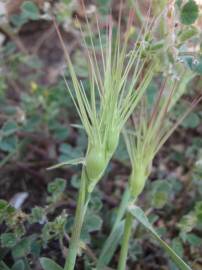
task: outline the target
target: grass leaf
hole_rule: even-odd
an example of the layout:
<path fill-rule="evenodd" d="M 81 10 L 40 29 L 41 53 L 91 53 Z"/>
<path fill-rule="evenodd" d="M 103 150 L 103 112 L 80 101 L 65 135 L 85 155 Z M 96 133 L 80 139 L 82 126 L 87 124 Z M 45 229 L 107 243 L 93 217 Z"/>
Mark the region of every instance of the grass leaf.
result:
<path fill-rule="evenodd" d="M 104 245 L 102 249 L 102 251 L 98 260 L 96 268 L 98 270 L 103 270 L 105 265 L 106 266 L 109 263 L 120 241 L 122 237 L 124 230 L 124 226 L 125 222 L 123 221 L 116 226 L 108 238 Z"/>
<path fill-rule="evenodd" d="M 110 234 L 104 244 L 102 248 L 100 256 L 97 263 L 97 270 L 102 270 L 110 262 L 119 243 L 123 234 L 124 226 L 124 221 L 120 221 L 122 220 L 128 205 L 130 197 L 130 193 L 128 188 L 127 188 L 124 193 L 121 202 L 120 206 L 117 212 L 116 219 Z"/>
<path fill-rule="evenodd" d="M 60 163 L 47 168 L 47 170 L 51 170 L 54 169 L 68 165 L 74 165 L 85 164 L 85 158 L 83 157 L 79 158 L 78 158 L 70 160 L 63 162 Z"/>
<path fill-rule="evenodd" d="M 129 211 L 133 217 L 137 219 L 152 235 L 159 243 L 164 249 L 166 252 L 179 268 L 181 270 L 191 270 L 190 266 L 185 263 L 175 252 L 166 242 L 161 239 L 152 226 L 149 222 L 148 219 L 142 209 L 136 206 L 130 206 L 129 209 Z"/>

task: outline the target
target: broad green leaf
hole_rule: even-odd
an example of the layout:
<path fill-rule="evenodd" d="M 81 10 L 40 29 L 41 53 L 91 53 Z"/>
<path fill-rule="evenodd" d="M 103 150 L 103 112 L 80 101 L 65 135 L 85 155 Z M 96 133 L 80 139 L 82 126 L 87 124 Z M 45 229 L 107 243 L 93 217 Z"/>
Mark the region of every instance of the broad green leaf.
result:
<path fill-rule="evenodd" d="M 42 221 L 45 216 L 45 209 L 41 207 L 35 206 L 37 207 L 32 208 L 31 213 L 29 217 L 29 221 L 31 224 L 34 223 L 40 223 L 41 219 Z"/>
<path fill-rule="evenodd" d="M 15 258 L 20 258 L 26 256 L 29 252 L 30 254 L 30 250 L 32 239 L 31 237 L 28 237 L 21 240 L 21 241 L 17 243 L 17 244 L 12 250 L 12 256 Z"/>
<path fill-rule="evenodd" d="M 36 4 L 32 1 L 26 1 L 22 4 L 21 8 L 23 15 L 23 17 L 25 17 L 29 19 L 36 20 L 38 19 L 40 14 L 39 15 L 39 10 Z"/>
<path fill-rule="evenodd" d="M 152 201 L 152 205 L 154 208 L 158 208 L 159 209 L 164 207 L 168 200 L 168 193 L 159 191 L 157 191 L 153 196 Z"/>
<path fill-rule="evenodd" d="M 123 234 L 125 221 L 121 221 L 119 225 L 115 226 L 117 227 L 115 228 L 107 239 L 102 250 L 96 266 L 96 269 L 99 270 L 103 270 L 105 265 L 106 266 L 109 263 L 116 250 L 117 247 L 121 240 Z"/>
<path fill-rule="evenodd" d="M 28 18 L 27 18 L 21 14 L 17 15 L 19 14 L 13 14 L 15 15 L 11 16 L 11 21 L 15 27 L 16 26 L 18 28 L 19 28 L 28 21 Z"/>
<path fill-rule="evenodd" d="M 83 242 L 89 241 L 90 239 L 90 233 L 100 230 L 103 222 L 100 216 L 97 215 L 91 212 L 89 212 L 85 217 L 83 225 L 81 232 L 81 236 L 80 237 Z"/>
<path fill-rule="evenodd" d="M 103 222 L 101 218 L 99 218 L 101 217 L 95 214 L 89 213 L 88 213 L 85 218 L 83 226 L 83 229 L 89 232 L 93 232 L 98 231 L 101 229 L 102 223 Z"/>
<path fill-rule="evenodd" d="M 162 208 L 167 203 L 171 189 L 171 185 L 168 181 L 160 180 L 156 180 L 158 181 L 154 181 L 152 185 L 152 205 L 156 208 Z"/>
<path fill-rule="evenodd" d="M 179 222 L 178 221 L 177 227 L 180 228 L 181 231 L 185 233 L 191 232 L 196 225 L 197 223 L 197 218 L 195 213 L 193 212 L 191 212 L 183 216 Z"/>
<path fill-rule="evenodd" d="M 40 263 L 43 269 L 46 270 L 62 270 L 64 269 L 52 260 L 48 258 L 43 257 L 41 258 L 40 259 Z"/>
<path fill-rule="evenodd" d="M 182 43 L 188 40 L 198 34 L 198 29 L 195 27 L 194 26 L 190 26 L 190 28 L 186 29 L 181 32 L 179 36 L 180 42 L 182 42 Z"/>
<path fill-rule="evenodd" d="M 192 112 L 193 113 L 190 113 L 182 123 L 181 125 L 186 128 L 190 128 L 194 129 L 201 123 L 201 119 L 200 118 L 196 113 Z"/>
<path fill-rule="evenodd" d="M 128 209 L 132 216 L 138 220 L 153 236 L 160 244 L 171 258 L 179 268 L 181 270 L 191 270 L 190 266 L 187 265 L 175 252 L 166 242 L 161 239 L 152 226 L 149 222 L 148 219 L 142 209 L 136 206 L 130 206 L 129 209 Z"/>
<path fill-rule="evenodd" d="M 62 162 L 58 164 L 52 166 L 46 169 L 49 170 L 50 170 L 65 166 L 70 165 L 74 165 L 85 164 L 85 158 L 82 157 L 82 158 L 73 159 L 68 161 Z"/>
<path fill-rule="evenodd" d="M 2 234 L 0 238 L 1 240 L 1 244 L 3 247 L 7 247 L 10 248 L 15 246 L 17 242 L 17 239 L 14 233 L 6 233 Z"/>
<path fill-rule="evenodd" d="M 201 237 L 198 236 L 192 233 L 188 233 L 190 234 L 186 234 L 186 241 L 192 246 L 196 247 L 200 247 L 202 245 L 202 241 Z"/>
<path fill-rule="evenodd" d="M 48 192 L 55 195 L 55 194 L 59 194 L 63 192 L 64 192 L 66 186 L 66 182 L 65 179 L 60 178 L 56 178 L 54 181 L 48 184 Z"/>
<path fill-rule="evenodd" d="M 182 7 L 180 17 L 181 23 L 186 24 L 184 25 L 189 25 L 194 23 L 198 17 L 199 13 L 199 9 L 198 6 L 194 0 L 190 0 Z"/>
<path fill-rule="evenodd" d="M 7 136 L 9 137 L 5 137 L 1 140 L 0 141 L 0 150 L 7 152 L 11 152 L 16 150 L 17 144 L 17 138 L 14 136 Z"/>
<path fill-rule="evenodd" d="M 16 123 L 11 121 L 9 121 L 5 123 L 2 128 L 1 131 L 3 134 L 3 136 L 9 136 L 16 132 L 18 129 L 18 127 Z"/>

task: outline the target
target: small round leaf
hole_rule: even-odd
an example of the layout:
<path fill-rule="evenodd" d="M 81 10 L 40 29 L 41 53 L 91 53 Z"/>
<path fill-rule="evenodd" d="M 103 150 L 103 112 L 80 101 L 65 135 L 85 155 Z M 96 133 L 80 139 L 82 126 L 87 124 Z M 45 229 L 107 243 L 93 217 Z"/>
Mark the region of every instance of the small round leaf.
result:
<path fill-rule="evenodd" d="M 199 9 L 198 6 L 194 0 L 189 0 L 182 8 L 180 16 L 180 20 L 182 24 L 189 25 L 194 23 L 198 17 L 199 13 Z"/>

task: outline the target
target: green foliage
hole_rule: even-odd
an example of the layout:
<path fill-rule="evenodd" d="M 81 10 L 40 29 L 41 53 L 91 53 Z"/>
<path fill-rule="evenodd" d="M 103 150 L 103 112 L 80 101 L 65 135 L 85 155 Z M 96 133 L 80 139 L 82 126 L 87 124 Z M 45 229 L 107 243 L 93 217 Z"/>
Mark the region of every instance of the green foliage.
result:
<path fill-rule="evenodd" d="M 184 250 L 183 247 L 182 242 L 179 240 L 181 239 L 175 238 L 172 240 L 172 244 L 171 242 L 173 250 L 177 253 L 178 256 L 183 257 Z"/>
<path fill-rule="evenodd" d="M 188 233 L 186 232 L 191 232 L 196 225 L 197 219 L 194 213 L 192 212 L 191 212 L 188 214 L 183 216 L 179 223 L 178 222 L 178 226 L 182 231 Z"/>
<path fill-rule="evenodd" d="M 188 117 L 182 122 L 182 126 L 186 128 L 193 128 L 193 129 L 197 127 L 197 125 L 198 127 L 200 123 L 200 119 L 199 116 L 195 113 L 190 113 Z"/>
<path fill-rule="evenodd" d="M 97 263 L 97 269 L 99 270 L 103 269 L 103 267 L 109 263 L 117 247 L 120 242 L 123 235 L 124 227 L 124 222 L 121 222 L 115 226 L 111 233 L 102 249 L 99 259 Z"/>
<path fill-rule="evenodd" d="M 85 188 L 87 197 L 82 214 L 86 213 L 79 243 L 79 252 L 91 254 L 84 254 L 79 260 L 79 268 L 103 270 L 110 262 L 115 269 L 124 231 L 125 218 L 130 196 L 122 196 L 125 180 L 130 170 L 127 150 L 123 141 L 119 136 L 132 104 L 131 93 L 140 91 L 139 84 L 144 88 L 140 97 L 143 103 L 142 95 L 144 91 L 148 101 L 148 116 L 160 87 L 159 82 L 165 77 L 169 78 L 169 83 L 180 80 L 178 89 L 172 98 L 170 107 L 174 106 L 187 89 L 186 100 L 192 100 L 194 95 L 201 89 L 202 57 L 199 48 L 200 32 L 195 23 L 199 15 L 199 9 L 194 0 L 176 1 L 176 7 L 181 12 L 168 12 L 170 17 L 157 24 L 155 29 L 144 35 L 139 23 L 148 24 L 141 1 L 136 1 L 135 19 L 138 18 L 138 24 L 132 25 L 127 30 L 131 52 L 126 51 L 119 55 L 125 36 L 122 32 L 127 26 L 127 11 L 134 3 L 123 2 L 123 17 L 121 21 L 120 47 L 115 47 L 109 38 L 115 39 L 119 29 L 117 18 L 118 11 L 111 0 L 95 0 L 95 6 L 87 6 L 87 13 L 79 5 L 75 6 L 72 0 L 53 1 L 39 8 L 33 1 L 24 1 L 16 14 L 3 18 L 2 35 L 6 34 L 6 40 L 1 44 L 0 55 L 1 70 L 0 83 L 0 167 L 3 175 L 0 181 L 3 196 L 10 199 L 21 189 L 28 188 L 29 196 L 24 209 L 16 209 L 4 200 L 0 200 L 0 270 L 35 269 L 40 262 L 44 270 L 61 270 L 62 268 L 52 260 L 61 261 L 60 251 L 65 253 L 73 226 L 73 213 L 75 205 L 75 193 L 81 186 L 79 166 L 70 167 L 78 164 L 87 167 L 88 184 L 93 182 L 89 189 Z M 202 213 L 201 199 L 202 191 L 201 141 L 200 126 L 202 114 L 198 111 L 192 112 L 181 124 L 179 133 L 171 139 L 154 162 L 145 168 L 144 174 L 133 172 L 141 182 L 138 189 L 142 189 L 150 171 L 153 179 L 165 179 L 151 182 L 137 202 L 150 212 L 148 218 L 156 227 L 155 238 L 176 261 L 176 255 L 181 257 L 185 254 L 190 262 L 200 256 Z M 48 30 L 39 39 L 40 41 L 29 48 L 26 41 L 30 23 L 40 31 L 52 14 L 60 24 L 60 30 L 68 38 L 67 29 L 75 35 L 76 46 L 70 51 L 74 72 L 69 68 L 65 72 L 68 87 L 74 101 L 84 102 L 85 107 L 78 111 L 83 114 L 80 120 L 73 107 L 73 103 L 68 94 L 63 77 L 53 84 L 48 82 L 44 78 L 48 64 L 43 61 Z M 144 231 L 134 223 L 132 235 L 129 244 L 129 269 L 135 261 L 135 267 L 139 268 L 139 260 L 147 265 L 148 257 L 145 251 L 148 241 Z M 188 106 L 186 102 L 179 102 L 167 123 L 176 123 Z M 116 153 L 107 169 L 107 173 L 103 183 L 89 196 L 97 182 L 93 180 L 101 177 L 117 147 Z M 151 8 L 153 14 L 160 14 L 165 7 L 166 0 L 160 4 L 155 1 Z M 110 38 L 105 22 L 109 16 L 113 21 L 113 30 Z M 137 218 L 152 231 L 144 216 L 138 212 Z M 156 232 L 171 243 L 172 250 L 156 236 Z M 167 22 L 180 20 L 182 24 L 177 27 L 168 26 Z M 150 157 L 151 143 L 146 144 L 146 159 Z M 79 19 L 82 23 L 83 41 L 79 38 Z M 124 201 L 119 210 L 112 209 L 123 197 Z M 86 134 L 80 123 L 85 113 Z M 41 178 L 48 184 L 47 193 L 43 189 Z M 47 61 L 57 57 L 57 50 L 54 50 Z M 130 70 L 124 65 L 135 60 Z M 128 127 L 130 132 L 130 123 L 138 118 L 138 113 L 134 119 L 130 118 Z M 101 21 L 100 28 L 96 26 L 96 17 Z M 159 134 L 155 133 L 154 140 L 163 130 L 160 123 Z M 74 92 L 78 82 L 80 86 L 79 93 Z M 61 68 L 62 64 L 53 67 L 54 71 Z M 107 55 L 103 62 L 102 53 L 106 51 Z M 35 29 L 30 34 L 35 41 Z M 83 22 L 86 14 L 88 18 L 88 24 Z M 177 258 L 177 262 L 184 266 L 182 260 Z M 46 172 L 45 167 L 56 170 Z M 154 56 L 155 60 L 150 67 L 150 61 Z M 139 120 L 145 119 L 143 111 Z M 88 143 L 88 138 L 93 138 L 93 143 Z M 147 125 L 143 126 L 139 139 Z M 42 192 L 39 197 L 35 198 L 37 192 Z M 97 265 L 93 257 L 92 252 L 97 258 Z M 168 264 L 163 267 L 177 268 Z M 58 47 L 56 40 L 51 45 Z M 141 105 L 135 111 L 140 112 Z M 147 133 L 148 137 L 152 137 L 152 133 Z M 86 211 L 88 200 L 90 207 Z M 149 83 L 153 74 L 155 78 Z M 156 121 L 155 129 L 160 122 Z M 88 62 L 85 57 L 89 53 Z M 131 90 L 127 97 L 127 89 Z M 131 77 L 135 69 L 135 76 Z M 174 176 L 178 179 L 170 180 Z M 145 73 L 147 77 L 144 82 Z M 78 16 L 78 20 L 73 19 Z"/>
<path fill-rule="evenodd" d="M 180 42 L 183 43 L 192 38 L 198 34 L 198 30 L 196 27 L 192 26 L 188 27 L 190 28 L 186 28 L 180 32 L 179 37 Z"/>
<path fill-rule="evenodd" d="M 51 240 L 55 239 L 59 239 L 64 236 L 65 229 L 65 225 L 67 220 L 67 216 L 66 213 L 63 212 L 61 215 L 57 216 L 55 220 L 47 222 L 43 227 L 42 232 L 42 236 L 41 236 L 43 240 L 45 246 Z"/>
<path fill-rule="evenodd" d="M 198 220 L 198 222 L 202 223 L 202 201 L 198 201 L 200 202 L 197 202 L 195 206 L 195 210 L 196 216 Z"/>
<path fill-rule="evenodd" d="M 66 181 L 64 179 L 58 178 L 54 180 L 54 182 L 49 183 L 48 186 L 48 191 L 51 195 L 51 198 L 50 196 L 49 200 L 54 202 L 55 201 L 56 201 L 60 199 L 66 187 Z"/>
<path fill-rule="evenodd" d="M 141 256 L 143 252 L 143 250 L 140 242 L 136 240 L 131 240 L 129 244 L 129 253 L 128 255 L 130 260 L 132 260 L 134 262 L 138 261 L 138 260 Z"/>
<path fill-rule="evenodd" d="M 43 220 L 45 215 L 45 210 L 41 207 L 37 207 L 37 206 L 33 208 L 32 209 L 31 213 L 29 217 L 29 221 L 31 224 L 34 223 L 41 223 L 39 222 Z"/>
<path fill-rule="evenodd" d="M 166 181 L 160 180 L 158 180 L 154 182 L 152 188 L 152 206 L 155 208 L 161 208 L 165 206 L 165 205 L 168 201 L 169 196 L 171 191 L 171 184 Z"/>
<path fill-rule="evenodd" d="M 14 265 L 12 266 L 11 270 L 25 270 L 25 265 L 23 261 L 24 260 L 18 260 L 20 261 L 16 261 Z"/>
<path fill-rule="evenodd" d="M 17 123 L 9 121 L 7 122 L 5 122 L 0 131 L 0 149 L 3 151 L 7 152 L 11 152 L 16 149 L 17 145 L 17 139 L 15 135 L 16 131 L 18 130 L 18 126 Z"/>
<path fill-rule="evenodd" d="M 21 13 L 18 15 L 13 15 L 11 18 L 12 22 L 16 27 L 20 27 L 24 24 L 28 22 L 30 20 L 37 20 L 41 17 L 40 16 L 39 10 L 37 6 L 34 2 L 30 1 L 24 1 L 21 6 Z"/>
<path fill-rule="evenodd" d="M 30 1 L 27 1 L 23 2 L 23 3 L 21 7 L 22 12 L 24 17 L 28 19 L 37 20 L 39 17 L 39 10 L 35 3 L 34 3 Z"/>
<path fill-rule="evenodd" d="M 155 231 L 152 226 L 149 222 L 143 211 L 138 207 L 136 206 L 134 206 L 129 208 L 130 213 L 148 230 L 159 243 L 162 246 L 172 259 L 179 268 L 179 269 L 184 270 L 191 270 L 191 268 L 178 256 L 172 248 L 167 245 L 167 243 L 162 240 Z"/>
<path fill-rule="evenodd" d="M 12 250 L 12 254 L 13 258 L 20 258 L 25 257 L 30 253 L 32 240 L 33 240 L 32 237 L 28 237 L 21 239 L 15 246 Z"/>
<path fill-rule="evenodd" d="M 16 245 L 17 241 L 16 235 L 13 233 L 5 233 L 1 235 L 1 245 L 4 247 L 14 247 Z"/>
<path fill-rule="evenodd" d="M 182 7 L 180 17 L 181 22 L 186 25 L 189 25 L 194 23 L 198 17 L 199 11 L 199 10 L 198 6 L 194 0 L 188 0 L 186 4 Z"/>
<path fill-rule="evenodd" d="M 54 199 L 49 200 L 49 204 L 43 208 L 37 206 L 33 207 L 31 213 L 27 214 L 23 213 L 21 210 L 17 211 L 12 207 L 5 200 L 0 200 L 0 226 L 6 222 L 8 232 L 2 233 L 0 239 L 0 247 L 10 249 L 12 257 L 15 262 L 14 267 L 21 267 L 22 262 L 25 270 L 29 270 L 29 264 L 25 263 L 24 264 L 24 260 L 18 260 L 21 258 L 25 259 L 29 256 L 33 256 L 37 258 L 41 255 L 42 247 L 45 247 L 48 243 L 54 239 L 60 239 L 64 237 L 65 230 L 65 226 L 67 219 L 67 215 L 64 211 L 54 219 L 49 219 L 47 213 L 47 208 L 51 208 L 48 211 L 55 212 L 55 204 L 57 204 L 65 190 L 65 181 L 62 179 L 56 179 L 55 181 L 49 184 L 48 189 Z M 38 224 L 41 232 L 33 233 L 29 236 L 25 236 L 24 225 L 29 226 L 32 224 Z"/>
<path fill-rule="evenodd" d="M 195 247 L 200 247 L 202 243 L 202 239 L 200 237 L 193 233 L 188 233 L 190 234 L 186 234 L 186 237 L 185 235 L 184 240 L 192 246 Z"/>
<path fill-rule="evenodd" d="M 44 270 L 62 270 L 63 268 L 61 267 L 52 260 L 47 258 L 41 258 L 40 260 L 41 266 L 42 266 Z"/>
<path fill-rule="evenodd" d="M 83 227 L 81 233 L 81 240 L 82 240 L 88 243 L 90 238 L 90 233 L 95 232 L 100 230 L 102 225 L 102 220 L 98 215 L 91 213 L 87 213 L 87 214 L 84 221 Z"/>
<path fill-rule="evenodd" d="M 12 219 L 16 213 L 16 210 L 7 202 L 3 200 L 0 200 L 0 222 L 4 222 L 4 221 L 8 224 L 12 223 Z"/>
<path fill-rule="evenodd" d="M 49 193 L 57 195 L 57 194 L 61 194 L 63 191 L 64 193 L 64 191 L 66 184 L 64 179 L 59 179 L 59 178 L 55 180 L 53 181 L 55 182 L 50 183 L 48 186 L 48 191 Z"/>
<path fill-rule="evenodd" d="M 101 14 L 106 15 L 110 13 L 110 9 L 112 1 L 113 0 L 96 0 L 96 4 L 98 5 L 99 11 Z"/>

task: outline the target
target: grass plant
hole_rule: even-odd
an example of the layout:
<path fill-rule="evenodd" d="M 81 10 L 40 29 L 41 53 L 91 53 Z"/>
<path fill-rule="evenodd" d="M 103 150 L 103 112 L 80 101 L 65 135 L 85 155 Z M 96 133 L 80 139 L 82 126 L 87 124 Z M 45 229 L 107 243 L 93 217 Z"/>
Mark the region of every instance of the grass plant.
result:
<path fill-rule="evenodd" d="M 130 32 L 132 25 L 134 12 L 131 11 L 126 27 L 125 34 L 121 36 L 120 22 L 121 18 L 120 13 L 118 28 L 114 36 L 113 22 L 109 21 L 106 31 L 106 42 L 103 46 L 99 25 L 97 21 L 97 34 L 101 51 L 101 62 L 98 58 L 92 32 L 89 26 L 88 19 L 86 19 L 90 41 L 91 49 L 88 48 L 85 37 L 81 28 L 84 47 L 87 56 L 89 77 L 90 84 L 89 95 L 86 91 L 81 80 L 77 76 L 70 58 L 65 48 L 65 46 L 57 26 L 56 27 L 58 34 L 64 49 L 69 71 L 73 85 L 73 90 L 67 82 L 67 87 L 77 110 L 79 116 L 88 138 L 88 144 L 85 158 L 82 170 L 80 187 L 74 225 L 66 262 L 64 270 L 70 270 L 74 269 L 76 257 L 78 252 L 80 241 L 80 234 L 85 214 L 91 193 L 97 183 L 102 177 L 107 166 L 118 145 L 120 133 L 124 125 L 131 115 L 138 104 L 152 79 L 154 71 L 154 60 L 148 57 L 144 57 L 145 44 L 144 40 L 151 29 L 151 24 L 147 23 L 140 33 L 135 44 L 130 45 Z"/>
<path fill-rule="evenodd" d="M 181 117 L 175 121 L 170 118 L 170 111 L 176 104 L 181 95 L 178 90 L 183 90 L 182 85 L 184 82 L 184 73 L 180 79 L 181 80 L 173 80 L 172 78 L 168 77 L 163 81 L 155 100 L 151 106 L 149 104 L 146 96 L 145 95 L 140 104 L 139 109 L 136 114 L 132 118 L 132 122 L 135 130 L 128 130 L 124 135 L 131 163 L 132 170 L 129 179 L 130 200 L 129 204 L 134 205 L 139 196 L 143 190 L 147 179 L 151 172 L 152 164 L 154 158 L 161 148 L 178 126 L 185 118 L 202 98 L 201 96 L 195 99 Z M 120 257 L 119 261 L 118 270 L 122 270 L 126 269 L 126 265 L 129 240 L 131 235 L 133 220 L 133 215 L 127 210 L 124 232 Z M 179 269 L 189 269 L 183 267 Z"/>

